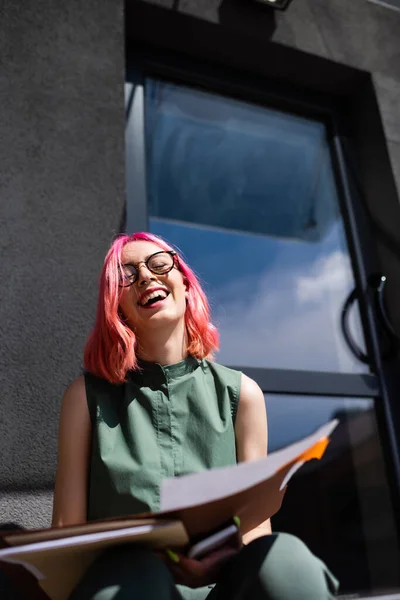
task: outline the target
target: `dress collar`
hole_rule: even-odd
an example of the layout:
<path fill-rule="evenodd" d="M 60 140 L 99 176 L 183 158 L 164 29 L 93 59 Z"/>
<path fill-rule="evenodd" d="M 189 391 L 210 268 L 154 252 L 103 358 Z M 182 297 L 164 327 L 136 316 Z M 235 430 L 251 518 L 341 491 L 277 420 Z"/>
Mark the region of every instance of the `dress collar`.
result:
<path fill-rule="evenodd" d="M 201 361 L 189 355 L 180 362 L 162 366 L 158 363 L 145 361 L 141 359 L 138 360 L 138 367 L 135 371 L 130 371 L 130 376 L 135 380 L 139 379 L 148 381 L 161 379 L 165 381 L 171 381 L 193 372 L 199 365 Z"/>

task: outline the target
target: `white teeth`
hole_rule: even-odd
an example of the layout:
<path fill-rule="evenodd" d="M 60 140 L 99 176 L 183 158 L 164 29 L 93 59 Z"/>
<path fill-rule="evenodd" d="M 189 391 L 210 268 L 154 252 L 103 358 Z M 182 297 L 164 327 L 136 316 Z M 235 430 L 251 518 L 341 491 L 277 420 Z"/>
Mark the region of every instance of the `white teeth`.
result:
<path fill-rule="evenodd" d="M 141 302 L 141 304 L 142 306 L 148 303 L 149 300 L 156 297 L 160 297 L 164 300 L 167 296 L 168 295 L 166 291 L 162 290 L 157 290 L 153 292 L 145 296 L 145 297 Z"/>

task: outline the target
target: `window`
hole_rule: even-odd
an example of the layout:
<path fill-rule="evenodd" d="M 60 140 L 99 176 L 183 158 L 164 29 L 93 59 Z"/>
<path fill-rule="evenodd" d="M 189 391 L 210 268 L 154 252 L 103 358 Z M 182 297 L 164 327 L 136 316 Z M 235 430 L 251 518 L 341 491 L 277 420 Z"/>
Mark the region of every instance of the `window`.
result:
<path fill-rule="evenodd" d="M 273 528 L 296 534 L 307 543 L 312 550 L 325 561 L 340 578 L 342 592 L 368 592 L 372 589 L 377 593 L 384 589 L 397 589 L 400 585 L 398 541 L 394 526 L 394 515 L 385 475 L 385 468 L 376 420 L 374 402 L 370 399 L 297 396 L 281 394 L 265 394 L 269 423 L 269 445 L 270 452 L 297 441 L 331 419 L 338 418 L 340 423 L 321 462 L 313 461 L 298 471 L 288 487 L 282 507 L 273 520 Z M 318 521 L 318 527 L 309 526 Z"/>
<path fill-rule="evenodd" d="M 341 315 L 346 299 L 355 287 L 357 276 L 364 268 L 362 253 L 353 249 L 361 243 L 356 228 L 350 186 L 346 184 L 346 172 L 334 115 L 324 109 L 303 110 L 288 98 L 267 103 L 257 84 L 246 84 L 250 99 L 244 99 L 243 85 L 232 80 L 225 81 L 196 65 L 184 71 L 186 79 L 182 84 L 182 68 L 153 59 L 143 60 L 142 73 L 127 85 L 127 232 L 147 229 L 166 238 L 182 252 L 201 279 L 210 300 L 213 318 L 221 333 L 221 348 L 217 361 L 242 370 L 257 381 L 265 393 L 269 422 L 270 451 L 302 437 L 336 415 L 341 423 L 322 462 L 312 462 L 297 473 L 274 522 L 274 528 L 299 534 L 328 564 L 342 581 L 342 593 L 375 593 L 400 589 L 397 525 L 393 504 L 395 497 L 390 458 L 394 445 L 388 431 L 387 395 L 380 372 L 355 358 L 347 346 L 341 327 Z M 374 322 L 355 305 L 350 316 L 351 333 L 368 357 L 373 346 Z"/>
<path fill-rule="evenodd" d="M 151 230 L 171 241 L 181 249 L 204 283 L 211 301 L 213 317 L 221 333 L 221 349 L 218 359 L 225 364 L 261 367 L 346 372 L 366 372 L 366 366 L 355 359 L 348 349 L 340 330 L 339 321 L 344 300 L 355 285 L 340 213 L 325 125 L 318 121 L 299 117 L 175 85 L 149 80 L 146 86 L 147 189 Z M 359 322 L 355 317 L 355 325 L 361 338 Z"/>

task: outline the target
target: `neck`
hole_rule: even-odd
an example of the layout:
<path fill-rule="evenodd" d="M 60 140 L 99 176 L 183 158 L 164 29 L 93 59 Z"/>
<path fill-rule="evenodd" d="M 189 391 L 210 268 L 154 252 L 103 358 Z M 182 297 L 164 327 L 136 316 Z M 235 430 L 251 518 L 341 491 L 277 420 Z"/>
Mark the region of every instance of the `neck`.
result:
<path fill-rule="evenodd" d="M 145 335 L 141 335 L 137 331 L 137 356 L 141 359 L 150 362 L 154 362 L 163 366 L 173 364 L 181 361 L 186 358 L 188 354 L 187 349 L 187 339 L 184 321 L 167 330 L 160 331 L 156 329 L 152 330 L 147 329 Z"/>

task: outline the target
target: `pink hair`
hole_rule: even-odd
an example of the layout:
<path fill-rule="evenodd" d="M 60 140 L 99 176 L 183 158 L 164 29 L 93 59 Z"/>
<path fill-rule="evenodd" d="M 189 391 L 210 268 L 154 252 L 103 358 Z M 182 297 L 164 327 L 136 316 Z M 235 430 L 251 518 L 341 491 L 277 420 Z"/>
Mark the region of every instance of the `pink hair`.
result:
<path fill-rule="evenodd" d="M 122 248 L 129 242 L 141 240 L 155 243 L 163 250 L 173 249 L 160 237 L 150 233 L 140 232 L 132 235 L 120 235 L 112 244 L 105 258 L 101 274 L 97 313 L 94 327 L 87 341 L 84 352 L 84 367 L 93 374 L 115 384 L 125 382 L 128 370 L 137 369 L 136 344 L 136 337 L 134 333 L 125 323 L 119 309 L 121 290 L 119 286 L 121 267 Z M 213 352 L 218 349 L 219 339 L 217 330 L 210 321 L 210 310 L 206 296 L 198 280 L 193 272 L 180 256 L 177 264 L 188 285 L 188 295 L 185 319 L 188 341 L 187 353 L 199 359 L 206 358 L 212 358 Z"/>

